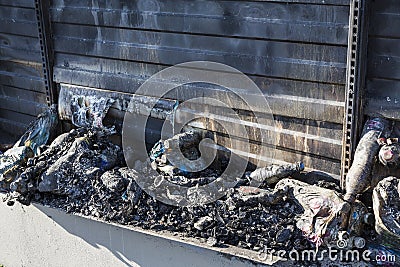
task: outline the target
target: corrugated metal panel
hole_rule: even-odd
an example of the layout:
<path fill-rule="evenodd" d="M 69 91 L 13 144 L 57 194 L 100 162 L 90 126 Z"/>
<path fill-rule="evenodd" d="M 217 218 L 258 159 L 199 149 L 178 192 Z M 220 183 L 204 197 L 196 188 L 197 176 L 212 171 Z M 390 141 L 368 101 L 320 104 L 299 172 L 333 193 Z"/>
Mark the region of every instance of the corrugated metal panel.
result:
<path fill-rule="evenodd" d="M 8 132 L 15 136 L 21 134 L 30 122 L 41 112 L 46 108 L 46 98 L 43 80 L 42 62 L 41 58 L 36 18 L 33 0 L 26 0 L 10 1 L 0 0 L 0 127 L 3 131 Z"/>
<path fill-rule="evenodd" d="M 55 0 L 51 9 L 55 56 L 54 78 L 56 82 L 129 93 L 133 93 L 149 77 L 165 67 L 188 61 L 199 60 L 215 61 L 232 66 L 250 76 L 267 97 L 278 126 L 280 134 L 276 156 L 277 161 L 291 162 L 302 159 L 308 167 L 336 175 L 340 175 L 340 169 L 345 93 L 349 8 L 350 1 L 339 0 L 323 1 L 190 1 L 186 0 L 150 1 L 101 1 Z M 206 92 L 211 95 L 220 93 L 214 88 L 192 88 L 190 92 Z M 257 136 L 252 136 L 252 158 L 257 154 Z M 190 96 L 186 93 L 175 95 L 181 102 Z M 219 132 L 218 128 L 207 123 L 207 127 Z M 224 143 L 222 135 L 220 141 Z"/>
<path fill-rule="evenodd" d="M 367 103 L 366 114 L 379 113 L 389 118 L 400 119 L 400 49 L 400 26 L 400 2 L 395 0 L 382 0 L 378 2 L 372 2 L 369 39 L 368 58 Z"/>

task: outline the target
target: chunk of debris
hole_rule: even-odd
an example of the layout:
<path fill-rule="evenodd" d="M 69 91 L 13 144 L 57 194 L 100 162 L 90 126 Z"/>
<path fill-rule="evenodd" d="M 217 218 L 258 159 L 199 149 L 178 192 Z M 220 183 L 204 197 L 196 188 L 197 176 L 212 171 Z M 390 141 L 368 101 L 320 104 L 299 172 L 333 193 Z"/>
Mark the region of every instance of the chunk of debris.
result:
<path fill-rule="evenodd" d="M 322 245 L 324 237 L 335 237 L 340 230 L 346 229 L 351 207 L 349 203 L 345 202 L 337 192 L 328 189 L 322 188 L 292 179 L 283 179 L 275 185 L 274 194 L 279 199 L 285 196 L 294 199 L 305 211 L 296 223 L 297 227 L 302 230 L 306 237 L 313 241 L 318 246 Z"/>
<path fill-rule="evenodd" d="M 89 128 L 96 128 L 100 129 L 104 128 L 103 124 L 103 120 L 112 104 L 113 104 L 115 100 L 111 98 L 103 97 L 99 97 L 92 95 L 83 95 L 78 94 L 70 95 L 66 89 L 62 89 L 60 93 L 59 99 L 58 104 L 59 102 L 60 115 L 61 119 L 70 119 L 74 125 L 78 127 Z"/>
<path fill-rule="evenodd" d="M 107 171 L 101 175 L 100 179 L 107 188 L 112 192 L 121 192 L 126 189 L 130 181 L 129 179 L 123 177 L 119 171 L 118 169 L 112 169 L 114 170 Z"/>
<path fill-rule="evenodd" d="M 207 227 L 211 225 L 214 220 L 210 217 L 208 216 L 206 216 L 201 218 L 196 222 L 194 224 L 194 228 L 195 228 L 200 231 L 204 230 Z"/>
<path fill-rule="evenodd" d="M 304 170 L 304 164 L 301 162 L 297 162 L 293 164 L 279 165 L 273 165 L 262 168 L 259 168 L 249 174 L 246 175 L 248 175 L 250 179 L 255 180 L 261 183 L 269 185 L 277 183 L 280 179 L 286 178 L 294 174 Z"/>
<path fill-rule="evenodd" d="M 379 182 L 373 191 L 373 209 L 375 217 L 375 230 L 380 236 L 384 244 L 388 245 L 389 247 L 398 248 L 400 247 L 400 186 L 399 179 L 395 177 L 391 176 L 386 178 Z"/>
<path fill-rule="evenodd" d="M 40 177 L 41 182 L 39 183 L 38 188 L 40 192 L 50 192 L 60 194 L 68 194 L 77 193 L 74 182 L 72 185 L 70 182 L 75 180 L 84 182 L 96 175 L 100 175 L 104 172 L 111 169 L 116 166 L 118 161 L 121 156 L 122 151 L 120 147 L 106 140 L 102 134 L 96 131 L 87 130 L 89 131 L 81 137 L 76 137 L 73 141 L 68 150 L 61 151 L 61 153 L 53 164 L 50 164 L 46 171 Z"/>
<path fill-rule="evenodd" d="M 14 147 L 7 150 L 4 154 L 0 155 L 0 182 L 8 184 L 12 182 L 15 178 L 17 174 L 16 172 L 19 167 L 24 167 L 28 159 L 34 156 L 32 149 L 28 146 L 22 146 L 20 147 Z"/>
<path fill-rule="evenodd" d="M 380 148 L 379 153 L 379 160 L 381 164 L 390 168 L 395 168 L 400 167 L 400 144 L 398 143 L 392 143 L 390 144 L 385 144 Z"/>
<path fill-rule="evenodd" d="M 284 243 L 289 240 L 293 230 L 291 227 L 287 227 L 278 231 L 275 237 L 277 243 Z"/>
<path fill-rule="evenodd" d="M 383 137 L 386 138 L 390 135 L 389 123 L 386 119 L 380 118 L 373 118 L 366 122 L 363 130 L 362 137 L 357 146 L 354 157 L 354 160 L 350 168 L 346 177 L 346 193 L 344 197 L 345 200 L 351 203 L 355 201 L 357 194 L 362 193 L 370 187 L 371 183 L 371 171 L 380 147 L 378 140 Z"/>

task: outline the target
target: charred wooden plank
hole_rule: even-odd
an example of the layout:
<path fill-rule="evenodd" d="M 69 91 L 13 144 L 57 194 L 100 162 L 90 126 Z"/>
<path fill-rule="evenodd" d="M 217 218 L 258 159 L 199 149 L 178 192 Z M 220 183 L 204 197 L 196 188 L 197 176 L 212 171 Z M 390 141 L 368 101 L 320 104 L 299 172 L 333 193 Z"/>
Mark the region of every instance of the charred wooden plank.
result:
<path fill-rule="evenodd" d="M 87 6 L 75 6 L 58 2 L 51 12 L 54 21 L 67 24 L 74 24 L 93 25 L 120 28 L 130 28 L 174 32 L 192 33 L 210 35 L 233 36 L 250 38 L 284 40 L 347 45 L 347 33 L 348 7 L 344 6 L 293 4 L 274 2 L 252 2 L 250 6 L 249 2 L 216 1 L 212 2 L 194 1 L 187 5 L 187 1 L 181 0 L 179 1 L 157 1 L 158 7 L 152 11 L 150 5 L 143 5 L 132 2 L 125 2 L 118 6 L 104 5 L 100 3 L 95 4 L 91 3 Z M 314 32 L 310 35 L 304 32 Z"/>

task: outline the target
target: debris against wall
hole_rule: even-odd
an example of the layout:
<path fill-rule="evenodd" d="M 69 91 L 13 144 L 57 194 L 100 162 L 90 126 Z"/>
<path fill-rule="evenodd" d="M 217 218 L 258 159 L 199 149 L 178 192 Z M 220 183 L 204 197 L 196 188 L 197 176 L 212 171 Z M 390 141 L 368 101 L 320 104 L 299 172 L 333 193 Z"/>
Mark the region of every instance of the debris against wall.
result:
<path fill-rule="evenodd" d="M 9 154 L 19 148 L 21 156 L 13 162 L 12 173 L 1 169 L 3 190 L 8 192 L 4 199 L 10 206 L 16 201 L 27 204 L 33 201 L 74 213 L 97 217 L 109 221 L 138 226 L 156 231 L 165 230 L 178 233 L 183 236 L 198 238 L 210 246 L 232 245 L 261 252 L 266 248 L 290 250 L 318 249 L 325 246 L 341 248 L 338 244 L 346 243 L 346 249 L 361 249 L 374 243 L 377 235 L 396 237 L 395 240 L 384 239 L 391 245 L 398 243 L 396 223 L 398 210 L 394 204 L 398 196 L 396 178 L 386 179 L 379 183 L 374 192 L 374 213 L 377 221 L 374 232 L 371 209 L 358 200 L 346 201 L 336 184 L 322 183 L 314 184 L 289 177 L 304 171 L 302 162 L 281 166 L 269 166 L 244 174 L 236 180 L 236 185 L 228 191 L 226 195 L 208 204 L 183 206 L 171 206 L 157 200 L 140 187 L 136 181 L 149 170 L 143 167 L 143 174 L 126 167 L 121 148 L 109 140 L 116 132 L 111 129 L 90 124 L 89 127 L 79 127 L 57 137 L 48 145 L 39 145 L 36 155 L 30 147 L 30 142 L 24 141 L 24 146 L 12 148 L 0 157 L 5 162 Z M 203 137 L 203 132 L 190 131 L 181 133 L 167 140 L 160 140 L 150 152 L 151 165 L 160 177 L 180 186 L 194 187 L 212 182 L 218 178 L 227 158 L 217 157 L 217 161 L 199 172 L 191 172 L 167 160 L 173 149 L 180 149 L 185 157 L 195 161 L 200 155 L 199 145 Z M 382 120 L 372 120 L 374 128 L 369 120 L 365 136 L 371 135 L 368 140 L 374 150 L 368 152 L 373 159 L 366 160 L 372 170 L 376 170 L 376 163 L 385 168 L 395 168 L 397 146 L 393 146 L 395 139 L 378 139 L 388 123 L 380 124 Z M 373 171 L 367 171 L 363 177 L 371 187 Z M 48 131 L 39 131 L 40 136 L 51 136 L 52 127 L 47 127 Z M 52 125 L 52 123 L 43 124 L 43 117 L 39 117 L 37 125 Z M 380 148 L 385 162 L 381 163 L 378 156 Z M 32 140 L 46 140 L 32 135 Z M 252 186 L 252 180 L 257 181 L 259 187 Z M 396 194 L 388 193 L 391 187 Z M 374 137 L 377 145 L 371 143 Z"/>

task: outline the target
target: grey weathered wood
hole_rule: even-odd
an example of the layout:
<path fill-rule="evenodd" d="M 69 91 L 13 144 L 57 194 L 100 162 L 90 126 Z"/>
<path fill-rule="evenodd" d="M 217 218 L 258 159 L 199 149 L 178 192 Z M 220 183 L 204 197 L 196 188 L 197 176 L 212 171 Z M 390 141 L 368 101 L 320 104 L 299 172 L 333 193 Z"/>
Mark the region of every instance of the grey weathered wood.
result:
<path fill-rule="evenodd" d="M 4 19 L 0 16 L 0 31 L 1 33 L 5 33 L 21 35 L 25 36 L 36 37 L 38 36 L 37 23 L 32 21 L 16 21 Z"/>
<path fill-rule="evenodd" d="M 30 8 L 25 8 L 6 6 L 2 6 L 0 3 L 0 17 L 5 20 L 25 21 L 29 21 L 34 22 L 36 19 L 35 10 Z"/>
<path fill-rule="evenodd" d="M 344 89 L 347 54 L 347 41 L 349 0 L 305 1 L 182 1 L 107 1 L 55 0 L 51 9 L 54 33 L 55 61 L 54 77 L 57 82 L 132 93 L 150 76 L 168 66 L 192 60 L 208 60 L 220 62 L 235 67 L 251 77 L 268 99 L 282 133 L 278 142 L 277 160 L 281 162 L 305 161 L 307 167 L 322 170 L 337 175 L 340 171 L 340 157 L 345 95 Z M 183 101 L 202 94 L 213 97 L 226 97 L 225 91 L 213 87 L 187 86 L 177 93 L 166 96 Z M 252 120 L 247 106 L 237 100 L 227 98 L 246 121 Z M 249 128 L 251 134 L 251 156 L 254 160 L 260 149 L 257 139 L 257 127 Z M 157 141 L 159 122 L 152 121 L 149 126 L 149 140 Z M 112 108 L 106 120 L 112 123 L 118 123 L 118 111 Z M 228 144 L 229 140 L 222 134 L 215 133 L 222 144 Z M 217 131 L 224 131 L 213 124 L 209 124 L 207 128 Z M 220 107 L 213 107 L 216 113 L 225 116 Z M 230 120 L 230 126 L 235 127 L 238 122 Z M 251 107 L 266 113 L 259 107 Z"/>
<path fill-rule="evenodd" d="M 6 97 L 18 99 L 35 102 L 36 103 L 45 103 L 46 99 L 46 94 L 42 92 L 33 91 L 22 88 L 19 88 L 0 84 L 0 97 Z"/>
<path fill-rule="evenodd" d="M 77 42 L 81 40 L 89 44 L 87 51 L 90 55 L 94 52 L 101 54 L 99 50 L 104 45 L 110 45 L 110 42 L 117 47 L 135 48 L 155 46 L 158 50 L 170 50 L 176 47 L 179 52 L 184 53 L 186 49 L 206 55 L 210 53 L 217 55 L 224 52 L 227 55 L 253 56 L 253 58 L 258 59 L 255 55 L 265 59 L 271 58 L 281 61 L 286 61 L 290 59 L 303 60 L 309 60 L 308 64 L 326 63 L 330 66 L 335 67 L 336 63 L 343 63 L 346 59 L 346 48 L 337 46 L 309 44 L 260 40 L 251 40 L 239 38 L 233 38 L 213 36 L 203 36 L 162 32 L 157 32 L 127 29 L 120 29 L 99 28 L 91 26 L 56 24 L 54 26 L 54 32 L 56 40 L 63 37 L 67 43 L 69 38 Z M 125 55 L 121 54 L 128 51 L 119 51 L 121 59 L 130 59 Z M 168 59 L 160 57 L 157 59 L 165 61 Z M 111 53 L 109 57 L 116 53 Z"/>
<path fill-rule="evenodd" d="M 369 59 L 368 74 L 369 78 L 377 78 L 396 79 L 400 79 L 400 57 L 390 56 L 377 56 L 371 55 Z"/>
<path fill-rule="evenodd" d="M 350 4 L 350 0 L 322 0 L 324 1 L 318 0 L 255 0 L 253 1 L 245 1 L 248 3 L 258 2 L 261 3 L 269 2 L 280 3 L 298 3 L 305 4 L 326 5 L 335 5 L 339 6 L 342 5 L 347 6 Z M 53 0 L 54 6 L 64 6 L 62 5 L 71 6 L 90 6 L 93 2 L 89 0 Z M 119 2 L 96 1 L 95 3 L 100 7 L 120 7 Z M 159 2 L 157 1 L 153 1 L 149 5 L 150 8 L 155 6 L 154 2 Z M 138 2 L 136 1 L 129 1 L 134 5 Z M 230 1 L 224 1 L 233 3 L 237 1 L 232 0 Z M 203 2 L 214 2 L 212 1 L 200 1 Z"/>
<path fill-rule="evenodd" d="M 372 22 L 370 34 L 372 35 L 388 37 L 394 37 L 399 38 L 400 36 L 400 31 L 399 27 L 392 26 L 395 25 L 399 25 L 400 21 L 400 16 L 397 14 L 376 14 L 372 16 L 371 20 L 375 22 L 375 24 L 373 23 Z"/>
<path fill-rule="evenodd" d="M 12 49 L 14 48 L 0 46 L 0 60 L 4 61 L 5 60 L 17 60 L 15 61 L 22 60 L 26 60 L 34 62 L 40 62 L 41 57 L 40 52 L 30 50 L 26 50 Z"/>
<path fill-rule="evenodd" d="M 42 65 L 39 63 L 32 62 L 28 61 L 2 61 L 0 65 L 0 74 L 12 73 L 13 75 L 18 76 L 25 76 L 34 79 L 40 80 L 43 74 Z"/>
<path fill-rule="evenodd" d="M 328 121 L 337 123 L 341 123 L 344 115 L 344 106 L 342 102 L 300 97 L 281 94 L 270 94 L 266 90 L 265 96 L 273 113 L 277 115 L 324 121 Z M 194 86 L 186 86 L 180 90 L 177 94 L 171 93 L 171 96 L 167 95 L 169 97 L 183 101 L 193 97 L 205 96 L 220 99 L 228 99 L 229 95 L 224 90 Z M 145 80 L 136 80 L 131 77 L 130 83 L 124 87 L 114 89 L 123 92 L 128 92 L 133 93 Z M 229 98 L 229 103 L 239 109 L 248 109 L 245 103 L 236 98 Z M 97 75 L 93 75 L 93 79 L 91 83 L 91 87 L 101 84 L 103 80 Z M 262 106 L 258 107 L 253 106 L 252 110 L 261 112 L 266 108 Z M 71 77 L 74 77 L 74 82 L 78 83 L 80 79 L 75 79 L 79 72 L 78 71 L 74 71 Z M 90 82 L 89 75 L 85 75 L 81 78 L 86 82 Z M 54 74 L 58 75 L 59 71 L 56 69 Z M 67 83 L 72 80 L 65 79 L 64 82 Z M 109 77 L 102 77 L 106 79 Z M 56 80 L 59 82 L 62 80 Z"/>
<path fill-rule="evenodd" d="M 370 79 L 368 83 L 366 98 L 366 114 L 374 114 L 378 113 L 385 117 L 400 120 L 400 81 L 398 80 Z"/>
<path fill-rule="evenodd" d="M 57 53 L 55 69 L 56 73 L 55 78 L 57 82 L 79 84 L 90 87 L 117 90 L 125 92 L 134 92 L 139 85 L 151 76 L 165 68 L 165 66 L 140 62 L 124 61 L 93 57 L 84 57 L 76 55 Z M 336 84 L 328 84 L 312 82 L 282 79 L 278 79 L 260 76 L 249 76 L 265 94 L 284 94 L 303 97 L 337 101 L 343 101 L 344 97 L 344 85 Z"/>
<path fill-rule="evenodd" d="M 36 116 L 44 111 L 48 106 L 44 103 L 37 102 L 30 100 L 21 99 L 17 98 L 7 97 L 0 95 L 0 106 L 2 109 L 6 109 L 10 111 L 20 112 L 24 114 L 35 116 Z"/>
<path fill-rule="evenodd" d="M 400 120 L 400 54 L 399 50 L 400 44 L 400 30 L 397 26 L 400 22 L 400 2 L 395 0 L 383 0 L 371 2 L 371 13 L 370 36 L 368 47 L 368 74 L 367 81 L 366 104 L 365 113 L 370 115 L 379 114 L 385 117 L 393 119 Z"/>
<path fill-rule="evenodd" d="M 0 84 L 4 85 L 13 86 L 39 92 L 45 93 L 45 90 L 44 83 L 43 79 L 39 77 L 29 76 L 19 75 L 19 74 L 8 71 L 0 71 Z"/>
<path fill-rule="evenodd" d="M 340 47 L 326 47 L 314 45 L 256 41 L 240 40 L 238 49 L 242 51 L 252 51 L 252 54 L 240 54 L 227 50 L 225 40 L 194 37 L 186 40 L 193 40 L 184 47 L 185 36 L 169 36 L 165 33 L 147 34 L 149 39 L 143 36 L 139 37 L 140 33 L 130 31 L 133 35 L 128 37 L 121 32 L 118 41 L 106 41 L 107 36 L 103 36 L 103 41 L 85 38 L 82 33 L 74 38 L 56 36 L 54 48 L 56 52 L 63 52 L 79 54 L 85 51 L 85 55 L 108 57 L 119 59 L 173 65 L 188 61 L 205 60 L 225 63 L 247 74 L 253 74 L 284 78 L 334 83 L 345 83 L 345 49 Z M 137 40 L 144 37 L 142 43 L 126 43 L 130 40 Z M 174 43 L 182 45 L 174 48 Z M 64 32 L 71 26 L 65 26 Z M 84 27 L 75 27 L 76 31 Z"/>
<path fill-rule="evenodd" d="M 369 55 L 376 56 L 398 57 L 400 57 L 399 40 L 398 38 L 389 37 L 385 38 L 386 37 L 380 37 L 370 36 L 369 40 L 368 41 Z"/>
<path fill-rule="evenodd" d="M 372 116 L 378 114 L 386 118 L 397 120 L 400 120 L 400 96 L 398 95 L 394 97 L 393 96 L 384 98 L 378 98 L 374 96 L 366 99 L 367 104 L 365 113 Z"/>
<path fill-rule="evenodd" d="M 328 43 L 346 45 L 347 41 L 347 21 L 349 9 L 345 6 L 341 7 L 336 6 L 296 4 L 287 5 L 287 3 L 271 3 L 267 2 L 259 3 L 219 1 L 210 2 L 198 1 L 191 1 L 190 6 L 183 0 L 177 1 L 159 1 L 157 7 L 129 2 L 121 3 L 121 6 L 116 7 L 92 4 L 88 6 L 64 6 L 61 2 L 52 9 L 52 16 L 54 21 L 63 23 L 93 25 L 120 28 L 129 28 L 175 32 L 181 32 L 211 35 L 233 36 L 262 39 L 271 39 L 323 43 Z M 313 35 L 304 34 L 313 31 Z"/>
<path fill-rule="evenodd" d="M 269 145 L 275 145 L 279 147 L 284 147 L 296 151 L 300 151 L 329 158 L 337 159 L 339 160 L 341 156 L 341 140 L 336 140 L 316 135 L 288 130 L 279 127 L 279 124 L 274 124 L 266 128 L 260 125 L 252 124 L 251 126 L 240 120 L 230 118 L 222 116 L 218 116 L 216 120 L 224 124 L 224 127 L 217 123 L 213 123 L 213 112 L 209 116 L 210 120 L 204 117 L 204 121 L 195 123 L 196 127 L 220 133 L 224 133 L 224 128 L 228 133 L 238 125 L 244 125 L 248 136 L 236 135 L 231 135 L 225 139 L 236 138 L 243 139 L 243 145 L 246 146 L 246 139 L 248 138 L 250 142 L 254 144 L 255 146 L 260 145 L 260 130 L 265 131 L 266 136 L 271 136 L 271 138 L 267 138 L 264 142 Z M 178 121 L 184 119 L 186 114 L 179 114 Z M 194 111 L 186 110 L 182 113 L 197 113 Z M 222 113 L 215 113 L 218 115 Z"/>
<path fill-rule="evenodd" d="M 29 50 L 33 52 L 40 52 L 40 50 L 39 41 L 37 37 L 29 37 L 10 34 L 6 34 L 0 33 L 0 47 L 8 47 L 13 49 L 24 50 Z"/>
<path fill-rule="evenodd" d="M 34 3 L 36 3 L 32 0 L 16 0 L 12 1 L 8 0 L 0 0 L 0 5 L 8 6 L 23 7 L 30 8 L 34 8 Z"/>
<path fill-rule="evenodd" d="M 27 127 L 26 126 L 28 125 L 19 122 L 12 119 L 11 120 L 7 119 L 1 118 L 1 108 L 0 110 L 0 128 L 3 133 L 5 132 L 6 133 L 11 136 L 14 141 L 17 141 L 18 139 L 17 137 L 23 134 Z M 0 140 L 0 142 L 2 141 L 4 140 Z"/>
<path fill-rule="evenodd" d="M 26 127 L 37 117 L 27 114 L 10 110 L 4 109 L 0 106 L 0 119 L 15 121 L 15 124 L 26 125 Z"/>

